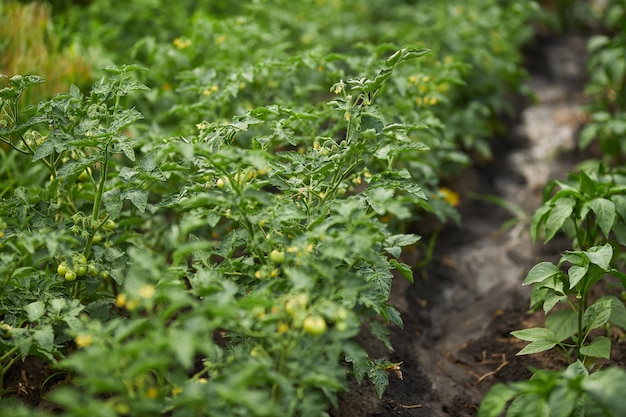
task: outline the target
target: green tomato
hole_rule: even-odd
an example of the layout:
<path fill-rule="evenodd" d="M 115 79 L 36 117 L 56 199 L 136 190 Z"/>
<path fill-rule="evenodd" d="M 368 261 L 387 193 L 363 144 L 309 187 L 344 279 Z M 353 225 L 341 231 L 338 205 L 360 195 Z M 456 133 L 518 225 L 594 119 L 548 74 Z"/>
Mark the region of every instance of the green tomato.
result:
<path fill-rule="evenodd" d="M 115 229 L 116 225 L 116 224 L 113 220 L 109 219 L 102 225 L 102 228 L 107 231 L 111 231 Z"/>
<path fill-rule="evenodd" d="M 86 265 L 85 264 L 81 264 L 76 267 L 76 274 L 78 277 L 82 277 L 86 275 L 87 271 L 88 270 Z"/>
<path fill-rule="evenodd" d="M 61 276 L 65 276 L 69 269 L 67 264 L 66 262 L 62 262 L 58 265 L 57 269 L 57 273 Z"/>
<path fill-rule="evenodd" d="M 281 251 L 275 249 L 271 251 L 270 255 L 270 259 L 273 263 L 277 264 L 281 264 L 285 262 L 285 253 Z"/>
<path fill-rule="evenodd" d="M 75 281 L 77 278 L 77 273 L 71 270 L 68 270 L 65 274 L 64 276 L 66 281 L 70 281 L 68 282 Z"/>
<path fill-rule="evenodd" d="M 312 335 L 317 336 L 322 334 L 326 331 L 327 327 L 325 320 L 320 316 L 316 315 L 312 315 L 306 317 L 303 322 L 303 329 L 308 333 Z"/>
<path fill-rule="evenodd" d="M 100 233 L 95 233 L 92 240 L 94 244 L 98 244 L 102 242 L 103 238 L 102 234 Z"/>
<path fill-rule="evenodd" d="M 87 273 L 92 277 L 96 277 L 99 275 L 99 271 L 97 267 L 92 263 L 90 263 L 87 267 Z"/>
<path fill-rule="evenodd" d="M 82 254 L 76 254 L 73 256 L 73 260 L 74 264 L 83 265 L 87 263 L 87 261 L 86 257 Z"/>
<path fill-rule="evenodd" d="M 288 299 L 285 303 L 285 310 L 289 315 L 294 316 L 297 312 L 305 309 L 308 303 L 309 299 L 308 295 L 305 293 L 300 293 Z"/>

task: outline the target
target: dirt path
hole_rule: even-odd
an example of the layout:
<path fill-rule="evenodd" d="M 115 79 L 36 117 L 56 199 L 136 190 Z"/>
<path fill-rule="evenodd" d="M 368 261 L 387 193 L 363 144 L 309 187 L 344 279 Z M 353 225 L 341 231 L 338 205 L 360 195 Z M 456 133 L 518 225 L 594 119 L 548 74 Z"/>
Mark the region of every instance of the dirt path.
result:
<path fill-rule="evenodd" d="M 371 386 L 354 387 L 343 399 L 337 416 L 348 417 L 423 416 L 473 416 L 481 399 L 493 383 L 529 378 L 528 365 L 542 366 L 535 358 L 514 356 L 522 345 L 508 334 L 534 318 L 527 315 L 529 289 L 520 286 L 526 272 L 540 259 L 556 260 L 566 244 L 556 241 L 545 247 L 532 245 L 528 231 L 528 220 L 541 201 L 541 190 L 546 182 L 573 169 L 577 133 L 583 118 L 583 96 L 585 39 L 570 37 L 536 45 L 529 53 L 529 69 L 532 75 L 528 83 L 537 100 L 522 108 L 519 119 L 506 137 L 494 139 L 495 157 L 490 164 L 470 170 L 458 186 L 460 190 L 470 189 L 479 194 L 496 196 L 506 203 L 495 204 L 468 192 L 459 208 L 463 219 L 462 227 L 448 227 L 440 233 L 434 260 L 428 270 L 428 278 L 412 285 L 400 278 L 394 282 L 392 302 L 401 312 L 405 323 L 405 330 L 392 329 L 392 343 L 396 350 L 390 353 L 366 335 L 362 336 L 373 357 L 386 357 L 393 361 L 402 361 L 403 379 L 390 374 L 390 386 L 382 399 L 378 399 Z M 513 218 L 512 226 L 503 232 L 502 224 Z"/>

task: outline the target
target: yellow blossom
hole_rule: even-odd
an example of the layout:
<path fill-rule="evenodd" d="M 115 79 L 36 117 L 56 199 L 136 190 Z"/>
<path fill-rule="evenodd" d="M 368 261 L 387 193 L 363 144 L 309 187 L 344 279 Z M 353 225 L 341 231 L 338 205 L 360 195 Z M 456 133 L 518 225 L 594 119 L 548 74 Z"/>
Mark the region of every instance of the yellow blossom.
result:
<path fill-rule="evenodd" d="M 140 297 L 145 299 L 149 299 L 153 297 L 155 293 L 155 289 L 154 286 L 148 284 L 141 287 L 138 292 Z"/>
<path fill-rule="evenodd" d="M 219 89 L 216 85 L 212 85 L 207 89 L 204 90 L 202 94 L 205 96 L 208 96 L 218 91 Z"/>
<path fill-rule="evenodd" d="M 117 295 L 115 303 L 118 308 L 122 308 L 126 305 L 127 299 L 127 298 L 126 294 L 121 293 Z"/>
<path fill-rule="evenodd" d="M 215 42 L 218 44 L 221 44 L 225 42 L 227 38 L 226 35 L 221 35 L 217 37 Z"/>
<path fill-rule="evenodd" d="M 92 344 L 93 340 L 93 336 L 89 334 L 81 334 L 75 337 L 76 346 L 84 348 L 87 347 Z"/>
<path fill-rule="evenodd" d="M 279 322 L 277 326 L 277 331 L 279 334 L 283 334 L 287 332 L 289 329 L 289 325 L 283 322 Z"/>
<path fill-rule="evenodd" d="M 208 122 L 204 121 L 196 125 L 196 128 L 199 130 L 206 130 L 209 126 Z"/>
<path fill-rule="evenodd" d="M 153 387 L 151 387 L 147 390 L 146 395 L 147 397 L 153 399 L 157 398 L 159 393 L 157 388 Z"/>
<path fill-rule="evenodd" d="M 131 300 L 126 303 L 126 308 L 128 311 L 132 311 L 136 309 L 139 305 L 140 304 L 139 300 Z"/>
<path fill-rule="evenodd" d="M 451 206 L 456 207 L 459 205 L 460 199 L 459 194 L 456 192 L 446 187 L 442 187 L 438 190 L 443 196 L 444 200 L 450 204 Z"/>
<path fill-rule="evenodd" d="M 176 38 L 173 41 L 173 45 L 177 48 L 182 50 L 188 48 L 192 43 L 190 39 Z"/>

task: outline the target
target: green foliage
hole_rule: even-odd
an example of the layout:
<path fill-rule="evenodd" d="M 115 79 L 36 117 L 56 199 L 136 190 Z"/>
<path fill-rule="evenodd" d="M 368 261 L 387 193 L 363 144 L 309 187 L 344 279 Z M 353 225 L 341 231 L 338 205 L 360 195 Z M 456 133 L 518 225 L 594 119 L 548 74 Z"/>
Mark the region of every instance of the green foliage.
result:
<path fill-rule="evenodd" d="M 505 384 L 497 384 L 493 386 L 485 397 L 478 411 L 478 417 L 495 417 L 500 415 L 512 399 L 505 417 L 537 416 L 566 417 L 581 416 L 616 417 L 622 415 L 626 402 L 622 388 L 626 382 L 626 372 L 618 368 L 613 368 L 597 371 L 591 374 L 580 361 L 572 363 L 566 370 L 550 371 L 542 370 L 536 371 L 530 380 Z"/>
<path fill-rule="evenodd" d="M 607 273 L 616 275 L 626 287 L 626 275 L 611 266 L 613 255 L 613 250 L 610 244 L 590 248 L 588 251 L 569 251 L 563 254 L 558 265 L 547 262 L 540 263 L 531 269 L 524 281 L 524 285 L 533 285 L 531 300 L 531 308 L 543 308 L 547 315 L 560 302 L 568 302 L 569 310 L 556 310 L 546 318 L 546 328 L 534 328 L 515 331 L 511 334 L 521 340 L 532 342 L 518 353 L 520 355 L 538 353 L 558 346 L 568 358 L 572 356 L 583 361 L 588 357 L 609 359 L 611 342 L 607 337 L 599 336 L 590 341 L 590 331 L 611 324 L 626 330 L 626 309 L 622 301 L 612 296 L 603 297 L 591 304 L 589 298 L 589 293 L 593 286 Z M 571 264 L 566 273 L 560 270 L 564 263 Z"/>
<path fill-rule="evenodd" d="M 544 201 L 532 217 L 530 227 L 533 243 L 542 235 L 545 243 L 564 232 L 576 249 L 563 253 L 558 264 L 540 262 L 530 270 L 523 285 L 533 285 L 530 303 L 532 310 L 542 308 L 546 314 L 545 326 L 513 331 L 512 336 L 529 343 L 517 355 L 535 354 L 557 348 L 571 364 L 567 369 L 554 371 L 537 370 L 529 381 L 494 385 L 483 400 L 478 413 L 480 417 L 503 415 L 505 408 L 507 417 L 531 415 L 552 416 L 617 416 L 623 414 L 624 405 L 623 384 L 626 379 L 626 373 L 618 367 L 592 371 L 596 359 L 610 359 L 611 349 L 610 329 L 614 326 L 626 330 L 626 308 L 623 301 L 613 296 L 605 296 L 592 301 L 591 292 L 605 276 L 612 275 L 626 287 L 626 274 L 620 271 L 625 243 L 626 202 L 624 170 L 620 166 L 624 154 L 623 91 L 626 69 L 623 58 L 625 33 L 622 23 L 626 6 L 622 0 L 609 1 L 605 10 L 605 24 L 611 35 L 594 36 L 589 43 L 591 55 L 589 66 L 591 76 L 587 90 L 595 99 L 589 107 L 592 112 L 591 121 L 582 131 L 580 144 L 583 149 L 598 140 L 604 162 L 586 161 L 578 173 L 572 173 L 566 181 L 553 180 L 544 189 Z M 561 303 L 566 303 L 566 308 L 556 308 Z"/>
<path fill-rule="evenodd" d="M 599 143 L 604 159 L 616 165 L 623 163 L 626 152 L 626 146 L 623 139 L 626 134 L 626 30 L 623 23 L 626 18 L 626 3 L 622 0 L 611 0 L 605 8 L 602 18 L 608 33 L 594 36 L 589 40 L 588 45 L 590 56 L 588 67 L 590 78 L 586 90 L 594 99 L 589 108 L 591 115 L 591 122 L 585 126 L 580 137 L 580 147 L 585 148 L 595 141 Z"/>
<path fill-rule="evenodd" d="M 129 93 L 148 89 L 132 78 L 139 66 L 109 67 L 110 76 L 96 83 L 88 97 L 74 89 L 23 113 L 16 104 L 22 89 L 39 78 L 14 78 L 3 94 L 4 121 L 2 141 L 50 174 L 37 184 L 17 186 L 2 205 L 5 269 L 11 271 L 3 288 L 5 301 L 3 352 L 5 372 L 18 357 L 38 354 L 75 374 L 72 387 L 55 391 L 51 398 L 73 416 L 89 410 L 95 415 L 173 413 L 184 415 L 205 409 L 205 398 L 214 398 L 209 415 L 319 415 L 345 386 L 346 370 L 338 364 L 349 357 L 356 373 L 372 380 L 380 396 L 388 383 L 386 371 L 397 364 L 369 359 L 363 349 L 349 341 L 364 323 L 391 349 L 387 330 L 378 319 L 402 326 L 400 315 L 388 302 L 394 269 L 412 281 L 411 267 L 398 261 L 402 247 L 417 243 L 419 236 L 391 232 L 381 218 L 389 214 L 408 219 L 407 205 L 427 204 L 424 193 L 406 170 L 394 167 L 393 156 L 406 149 L 428 150 L 405 133 L 421 127 L 387 122 L 375 101 L 397 66 L 429 51 L 403 49 L 389 56 L 374 76 L 340 81 L 330 89 L 335 96 L 325 108 L 300 111 L 278 106 L 259 107 L 232 118 L 229 124 L 200 122 L 195 134 L 151 143 L 127 136 L 142 114 L 121 104 Z M 317 138 L 310 147 L 299 143 L 302 134 L 318 130 L 327 125 L 333 132 Z"/>
<path fill-rule="evenodd" d="M 624 195 L 626 191 L 626 179 L 622 169 L 610 169 L 601 164 L 588 164 L 589 167 L 569 176 L 568 181 L 552 180 L 544 189 L 544 203 L 535 213 L 531 220 L 531 237 L 535 242 L 543 230 L 545 243 L 549 242 L 558 232 L 563 232 L 572 239 L 574 247 L 584 249 L 607 242 L 623 245 L 626 241 L 624 233 L 626 229 L 626 202 Z"/>
<path fill-rule="evenodd" d="M 21 358 L 36 354 L 68 374 L 68 384 L 49 393 L 49 399 L 62 407 L 61 415 L 117 416 L 192 415 L 320 416 L 337 403 L 337 395 L 347 387 L 347 376 L 372 382 L 379 396 L 388 385 L 388 373 L 400 374 L 400 364 L 370 357 L 353 339 L 364 325 L 391 350 L 388 325 L 403 326 L 399 312 L 388 302 L 394 276 L 413 280 L 412 268 L 401 261 L 402 248 L 420 243 L 420 237 L 405 230 L 427 212 L 442 222 L 459 218 L 438 187 L 441 180 L 451 179 L 476 156 L 490 158 L 489 138 L 497 128 L 495 115 L 508 111 L 507 93 L 521 89 L 520 46 L 532 33 L 526 23 L 537 9 L 534 1 L 423 1 L 418 8 L 409 1 L 318 1 L 190 2 L 138 1 L 121 8 L 109 0 L 94 0 L 88 6 L 53 10 L 65 29 L 63 41 L 103 65 L 102 78 L 87 92 L 75 87 L 35 107 L 21 108 L 20 97 L 42 78 L 26 75 L 4 80 L 0 95 L 0 203 L 0 300 L 0 364 L 3 374 Z M 16 416 L 25 413 L 4 399 L 0 404 Z"/>

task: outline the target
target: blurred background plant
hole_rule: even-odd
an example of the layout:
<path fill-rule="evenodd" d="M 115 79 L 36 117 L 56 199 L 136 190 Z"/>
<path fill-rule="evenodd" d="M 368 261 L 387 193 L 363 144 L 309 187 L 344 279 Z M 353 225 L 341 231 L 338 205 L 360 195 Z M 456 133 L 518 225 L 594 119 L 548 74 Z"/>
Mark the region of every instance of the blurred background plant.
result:
<path fill-rule="evenodd" d="M 25 104 L 34 104 L 53 95 L 67 90 L 71 83 L 84 87 L 90 80 L 92 72 L 92 64 L 76 49 L 75 45 L 65 45 L 60 44 L 58 29 L 53 22 L 52 15 L 52 8 L 49 3 L 39 2 L 24 3 L 11 0 L 0 0 L 0 73 L 9 76 L 20 74 L 40 74 L 45 76 L 46 82 L 25 92 L 23 99 Z"/>

